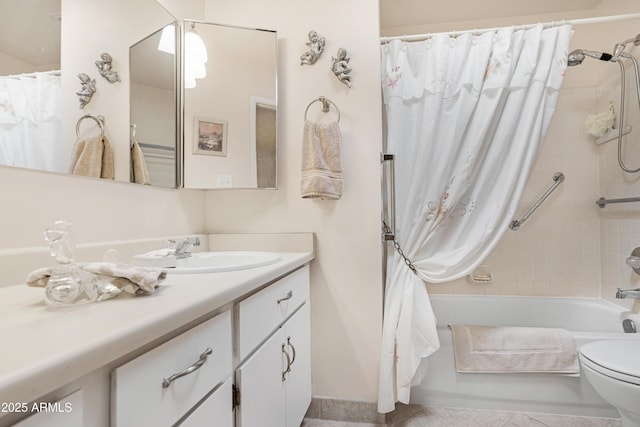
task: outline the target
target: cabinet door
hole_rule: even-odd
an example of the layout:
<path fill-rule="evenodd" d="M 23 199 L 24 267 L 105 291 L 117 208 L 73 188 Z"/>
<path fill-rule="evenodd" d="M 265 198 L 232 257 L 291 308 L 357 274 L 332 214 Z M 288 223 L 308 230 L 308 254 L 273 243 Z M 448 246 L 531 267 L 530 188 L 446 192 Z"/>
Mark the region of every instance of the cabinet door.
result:
<path fill-rule="evenodd" d="M 239 303 L 239 331 L 238 344 L 240 360 L 244 360 L 262 341 L 274 331 L 309 298 L 309 267 L 305 266 Z"/>
<path fill-rule="evenodd" d="M 311 360 L 310 355 L 311 351 L 310 328 L 310 308 L 307 302 L 285 323 L 286 349 L 290 355 L 291 361 L 290 372 L 286 374 L 286 399 L 287 427 L 295 427 L 300 426 L 311 402 Z"/>
<path fill-rule="evenodd" d="M 283 373 L 287 365 L 286 357 L 283 352 L 285 340 L 283 330 L 279 329 L 242 364 L 236 371 L 236 383 L 240 392 L 240 403 L 236 415 L 237 427 L 286 427 L 285 402 L 285 383 L 283 379 Z"/>
<path fill-rule="evenodd" d="M 231 379 L 229 379 L 210 396 L 192 413 L 178 426 L 183 427 L 201 427 L 205 426 L 226 427 L 233 427 L 232 389 L 232 384 Z"/>
<path fill-rule="evenodd" d="M 83 427 L 83 393 L 81 389 L 56 402 L 49 404 L 43 403 L 42 411 L 27 418 L 15 424 L 14 427 Z"/>

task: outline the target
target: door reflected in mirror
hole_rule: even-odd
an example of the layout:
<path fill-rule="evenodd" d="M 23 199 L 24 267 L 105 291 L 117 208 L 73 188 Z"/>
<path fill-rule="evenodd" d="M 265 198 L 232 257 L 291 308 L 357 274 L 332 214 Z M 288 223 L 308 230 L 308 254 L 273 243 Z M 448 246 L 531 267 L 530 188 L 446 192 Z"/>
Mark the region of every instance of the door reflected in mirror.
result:
<path fill-rule="evenodd" d="M 229 188 L 277 188 L 277 32 L 190 21 L 185 21 L 184 26 L 184 142 L 184 187 L 206 189 Z M 220 146 L 220 150 L 214 153 L 202 149 L 203 137 L 212 148 Z M 210 123 L 220 131 L 202 132 L 202 123 Z"/>

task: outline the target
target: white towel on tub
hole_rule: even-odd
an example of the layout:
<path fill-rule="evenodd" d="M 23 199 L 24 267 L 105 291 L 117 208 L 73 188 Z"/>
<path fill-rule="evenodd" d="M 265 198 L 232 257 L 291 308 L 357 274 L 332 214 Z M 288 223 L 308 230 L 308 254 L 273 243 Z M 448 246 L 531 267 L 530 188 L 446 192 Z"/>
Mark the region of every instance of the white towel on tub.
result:
<path fill-rule="evenodd" d="M 555 328 L 515 327 L 470 325 L 450 325 L 453 337 L 456 371 L 463 373 L 538 373 L 579 374 L 579 365 L 577 352 L 573 338 L 567 330 Z"/>

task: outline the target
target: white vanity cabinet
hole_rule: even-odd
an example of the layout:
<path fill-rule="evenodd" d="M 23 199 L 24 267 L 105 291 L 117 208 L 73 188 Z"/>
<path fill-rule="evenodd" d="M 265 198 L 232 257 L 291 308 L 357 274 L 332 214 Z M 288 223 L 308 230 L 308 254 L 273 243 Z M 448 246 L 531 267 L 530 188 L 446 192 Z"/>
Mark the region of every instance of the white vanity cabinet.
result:
<path fill-rule="evenodd" d="M 83 394 L 82 390 L 78 390 L 73 393 L 56 402 L 40 402 L 34 405 L 41 406 L 40 411 L 13 425 L 13 427 L 83 427 Z M 35 412 L 31 406 L 30 408 L 31 412 Z"/>
<path fill-rule="evenodd" d="M 295 427 L 300 426 L 311 400 L 309 273 L 308 267 L 304 267 L 240 303 L 238 309 L 238 324 L 240 364 L 235 373 L 236 385 L 239 391 L 239 405 L 236 410 L 236 427 Z"/>
<path fill-rule="evenodd" d="M 195 408 L 194 412 L 184 421 L 186 425 L 195 425 L 189 418 L 209 417 L 216 420 L 216 425 L 224 427 L 233 425 L 230 382 L 232 370 L 232 337 L 230 312 L 226 311 L 170 340 L 146 353 L 115 369 L 112 373 L 111 426 L 118 427 L 152 425 L 173 425 Z M 208 398 L 196 407 L 209 394 Z"/>
<path fill-rule="evenodd" d="M 115 299 L 111 301 L 80 306 L 71 310 L 42 310 L 42 293 L 32 287 L 16 286 L 0 288 L 0 310 L 3 314 L 2 330 L 9 339 L 10 351 L 0 353 L 0 400 L 26 403 L 0 411 L 0 427 L 89 426 L 103 427 L 150 426 L 282 427 L 299 426 L 311 400 L 309 293 L 309 262 L 313 260 L 313 238 L 294 239 L 296 250 L 280 252 L 281 260 L 273 265 L 219 274 L 168 275 L 159 294 L 148 297 Z M 36 414 L 21 407 L 35 403 L 47 405 L 45 410 Z M 283 236 L 268 236 L 267 244 L 277 244 Z"/>
<path fill-rule="evenodd" d="M 232 407 L 232 379 L 229 378 L 193 412 L 184 420 L 178 426 L 183 427 L 224 426 L 233 426 L 234 422 Z"/>

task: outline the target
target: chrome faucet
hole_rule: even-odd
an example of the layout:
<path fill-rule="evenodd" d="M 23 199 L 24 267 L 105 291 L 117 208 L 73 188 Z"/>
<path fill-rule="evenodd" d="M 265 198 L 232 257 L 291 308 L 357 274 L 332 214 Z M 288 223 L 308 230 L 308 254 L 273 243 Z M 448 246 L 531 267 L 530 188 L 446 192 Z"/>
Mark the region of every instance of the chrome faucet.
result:
<path fill-rule="evenodd" d="M 632 299 L 640 299 L 640 288 L 634 289 L 630 289 L 624 290 L 620 288 L 617 288 L 617 291 L 615 297 L 619 299 L 631 298 Z"/>
<path fill-rule="evenodd" d="M 175 249 L 175 255 L 177 259 L 181 259 L 186 258 L 191 256 L 193 248 L 200 245 L 200 241 L 198 237 L 189 237 L 177 242 Z"/>

